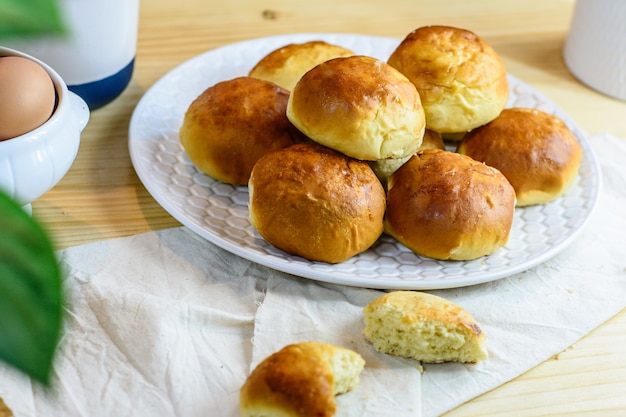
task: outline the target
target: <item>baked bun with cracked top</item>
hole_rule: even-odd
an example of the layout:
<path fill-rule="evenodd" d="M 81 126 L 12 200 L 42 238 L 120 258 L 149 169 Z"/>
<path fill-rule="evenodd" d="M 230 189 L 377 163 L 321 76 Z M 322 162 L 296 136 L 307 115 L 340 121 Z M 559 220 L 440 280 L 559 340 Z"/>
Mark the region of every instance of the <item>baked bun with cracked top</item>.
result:
<path fill-rule="evenodd" d="M 321 342 L 303 342 L 286 346 L 259 363 L 246 380 L 240 391 L 240 416 L 245 417 L 267 417 L 271 416 L 290 417 L 330 417 L 335 414 L 337 406 L 334 396 L 351 391 L 357 384 L 365 363 L 359 354 L 349 349 Z"/>
<path fill-rule="evenodd" d="M 407 35 L 386 61 L 405 75 L 415 84 L 420 95 L 425 112 L 427 128 L 440 132 L 447 138 L 453 139 L 496 118 L 506 105 L 509 93 L 506 69 L 501 59 L 492 48 L 477 35 L 467 30 L 446 26 L 425 26 L 417 29 Z"/>
<path fill-rule="evenodd" d="M 485 335 L 474 318 L 468 311 L 446 299 L 428 293 L 411 291 L 394 291 L 383 295 L 373 301 L 364 308 L 364 335 L 378 351 L 393 355 L 415 359 L 427 363 L 457 362 L 475 363 L 488 358 Z"/>
<path fill-rule="evenodd" d="M 262 58 L 252 69 L 248 75 L 251 77 L 262 79 L 273 82 L 287 90 L 292 91 L 299 79 L 308 71 L 317 65 L 333 58 L 351 56 L 355 54 L 352 51 L 343 47 L 322 41 L 317 40 L 300 43 L 292 43 L 279 48 L 271 52 Z"/>
<path fill-rule="evenodd" d="M 273 150 L 286 147 L 304 139 L 302 134 L 290 123 L 286 116 L 286 108 L 289 92 L 270 82 L 247 77 L 240 77 L 220 82 L 206 89 L 191 103 L 186 112 L 179 133 L 181 143 L 187 155 L 198 169 L 217 180 L 234 185 L 246 185 L 252 169 L 257 160 L 266 153 Z"/>
<path fill-rule="evenodd" d="M 389 178 L 387 196 L 387 208 L 385 218 L 385 232 L 419 255 L 440 260 L 471 260 L 493 253 L 507 242 L 513 222 L 515 207 L 515 192 L 508 180 L 497 170 L 467 156 L 439 149 L 431 149 L 419 152 L 402 166 Z"/>
<path fill-rule="evenodd" d="M 516 190 L 517 206 L 526 206 L 546 203 L 562 195 L 572 184 L 577 176 L 582 156 L 582 149 L 573 133 L 560 118 L 535 109 L 519 108 L 506 109 L 493 121 L 467 134 L 458 145 L 457 151 L 496 168 L 502 172 Z"/>
<path fill-rule="evenodd" d="M 407 78 L 394 68 L 375 58 L 364 56 L 352 56 L 328 60 L 308 71 L 297 83 L 289 98 L 287 113 L 289 120 L 309 138 L 323 145 L 356 159 L 373 161 L 388 158 L 401 158 L 415 153 L 421 144 L 425 128 L 424 113 L 417 89 Z"/>
<path fill-rule="evenodd" d="M 313 142 L 296 145 L 270 153 L 259 159 L 252 172 L 249 183 L 249 208 L 250 220 L 260 235 L 275 247 L 310 260 L 331 263 L 341 262 L 369 248 L 383 232 L 383 221 L 385 209 L 385 192 L 379 180 L 366 162 L 354 159 Z"/>

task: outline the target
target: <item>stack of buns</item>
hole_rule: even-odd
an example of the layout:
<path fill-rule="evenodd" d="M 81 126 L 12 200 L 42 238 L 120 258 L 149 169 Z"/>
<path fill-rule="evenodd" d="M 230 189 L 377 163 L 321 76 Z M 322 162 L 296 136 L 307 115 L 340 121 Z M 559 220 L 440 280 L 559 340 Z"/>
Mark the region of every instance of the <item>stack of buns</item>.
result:
<path fill-rule="evenodd" d="M 386 206 L 386 194 L 381 182 L 368 163 L 385 159 L 397 159 L 410 157 L 421 147 L 425 130 L 425 118 L 417 89 L 405 76 L 384 62 L 368 56 L 352 55 L 330 59 L 312 68 L 299 79 L 289 97 L 286 111 L 287 119 L 311 141 L 267 154 L 256 164 L 249 181 L 250 199 L 250 220 L 259 233 L 271 244 L 291 254 L 298 255 L 310 260 L 332 263 L 342 262 L 372 246 L 384 231 L 383 223 Z"/>
<path fill-rule="evenodd" d="M 369 249 L 384 232 L 420 256 L 445 260 L 469 260 L 492 254 L 508 242 L 516 206 L 544 204 L 563 194 L 577 177 L 582 151 L 571 131 L 555 116 L 531 109 L 505 109 L 508 96 L 507 74 L 501 60 L 490 46 L 468 30 L 444 26 L 427 26 L 411 32 L 397 47 L 386 62 L 319 41 L 287 45 L 264 56 L 247 75 L 211 86 L 190 105 L 180 130 L 180 141 L 192 162 L 207 175 L 232 185 L 248 185 L 250 220 L 260 235 L 274 247 L 316 262 L 338 263 Z M 354 351 L 317 341 L 288 345 L 259 364 L 244 382 L 240 394 L 241 416 L 332 416 L 336 410 L 335 395 L 353 390 L 365 365 L 361 356 Z M 474 364 L 488 357 L 484 333 L 472 315 L 458 305 L 430 294 L 410 291 L 396 291 L 382 295 L 364 308 L 364 336 L 378 352 L 434 363 L 453 361 Z"/>
<path fill-rule="evenodd" d="M 577 175 L 581 152 L 575 138 L 563 123 L 534 110 L 504 112 L 509 93 L 506 69 L 495 51 L 474 32 L 448 26 L 423 26 L 407 35 L 385 61 L 357 54 L 345 48 L 320 41 L 286 45 L 267 54 L 254 65 L 247 76 L 213 85 L 191 104 L 180 131 L 181 142 L 192 162 L 211 177 L 235 185 L 248 185 L 250 192 L 250 218 L 260 235 L 275 247 L 313 261 L 339 263 L 370 248 L 384 232 L 421 256 L 445 260 L 469 260 L 489 255 L 507 243 L 516 206 L 542 204 L 564 193 Z"/>

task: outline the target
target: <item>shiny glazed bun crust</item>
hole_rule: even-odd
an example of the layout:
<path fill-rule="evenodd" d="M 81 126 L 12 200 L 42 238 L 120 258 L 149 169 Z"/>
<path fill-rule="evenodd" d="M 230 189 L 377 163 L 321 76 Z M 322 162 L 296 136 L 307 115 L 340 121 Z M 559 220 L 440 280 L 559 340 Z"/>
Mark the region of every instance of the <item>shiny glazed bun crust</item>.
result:
<path fill-rule="evenodd" d="M 387 206 L 385 221 L 385 231 L 418 255 L 443 260 L 470 260 L 493 253 L 507 242 L 513 222 L 515 203 L 515 193 L 512 186 L 498 170 L 460 154 L 437 149 L 420 151 L 391 176 L 388 183 Z"/>
<path fill-rule="evenodd" d="M 287 90 L 292 91 L 299 79 L 308 71 L 317 65 L 333 58 L 350 56 L 355 54 L 353 52 L 345 48 L 322 41 L 310 41 L 303 43 L 295 43 L 286 45 L 271 52 L 262 58 L 252 69 L 249 73 L 250 77 L 262 79 L 273 82 Z"/>
<path fill-rule="evenodd" d="M 246 185 L 252 169 L 257 160 L 267 152 L 288 146 L 300 139 L 301 135 L 289 121 L 286 116 L 286 108 L 289 92 L 270 82 L 247 77 L 241 77 L 218 83 L 208 88 L 191 103 L 184 116 L 184 120 L 179 132 L 181 144 L 190 159 L 198 169 L 217 180 L 234 185 Z"/>
<path fill-rule="evenodd" d="M 309 138 L 321 144 L 357 159 L 370 160 L 405 157 L 416 152 L 422 142 L 425 126 L 424 113 L 416 87 L 402 74 L 382 61 L 365 55 L 331 59 L 313 68 L 302 77 L 292 92 L 288 102 L 287 115 L 290 121 Z"/>
<path fill-rule="evenodd" d="M 444 26 L 426 26 L 417 29 L 408 35 L 398 46 L 388 59 L 388 63 L 408 77 L 416 86 L 421 98 L 426 117 L 426 127 L 444 134 L 464 132 L 469 131 L 494 119 L 506 105 L 509 93 L 506 69 L 502 61 L 492 48 L 474 33 L 463 29 Z"/>
<path fill-rule="evenodd" d="M 385 192 L 374 173 L 366 162 L 353 159 L 313 142 L 299 144 L 265 155 L 255 164 L 249 183 L 249 202 L 250 219 L 260 235 L 274 246 L 292 254 L 301 256 L 309 260 L 333 263 L 341 262 L 369 248 L 382 233 L 385 208 Z"/>
<path fill-rule="evenodd" d="M 458 145 L 458 152 L 469 156 L 476 160 L 483 162 L 500 170 L 516 190 L 518 207 L 546 203 L 563 194 L 571 185 L 577 176 L 582 156 L 582 150 L 574 135 L 560 118 L 534 109 L 512 108 L 503 111 L 498 118 L 486 125 L 468 133 Z"/>
<path fill-rule="evenodd" d="M 362 357 L 352 350 L 329 344 L 317 342 L 304 342 L 289 345 L 274 353 L 257 365 L 245 382 L 240 391 L 240 417 L 264 417 L 269 416 L 292 417 L 329 417 L 334 416 L 337 408 L 335 396 L 352 390 L 356 385 L 365 363 Z"/>

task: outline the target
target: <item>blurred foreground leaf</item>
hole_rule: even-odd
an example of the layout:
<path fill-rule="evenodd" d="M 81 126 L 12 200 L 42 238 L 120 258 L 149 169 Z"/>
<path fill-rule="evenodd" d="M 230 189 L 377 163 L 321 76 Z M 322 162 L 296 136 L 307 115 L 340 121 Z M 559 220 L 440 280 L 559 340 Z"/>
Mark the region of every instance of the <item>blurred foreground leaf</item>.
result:
<path fill-rule="evenodd" d="M 54 355 L 59 338 L 62 321 L 62 285 L 59 264 L 48 236 L 38 223 L 11 199 L 0 191 L 0 359 L 47 385 Z"/>
<path fill-rule="evenodd" d="M 59 8 L 56 0 L 0 0 L 0 38 L 29 37 L 41 35 L 60 34 L 64 33 L 64 23 L 62 20 Z"/>

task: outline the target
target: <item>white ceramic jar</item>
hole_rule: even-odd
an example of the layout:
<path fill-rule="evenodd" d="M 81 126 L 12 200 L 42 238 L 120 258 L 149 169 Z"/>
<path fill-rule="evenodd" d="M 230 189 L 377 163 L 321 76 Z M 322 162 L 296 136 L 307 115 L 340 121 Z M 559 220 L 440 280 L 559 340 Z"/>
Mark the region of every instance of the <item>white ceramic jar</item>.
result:
<path fill-rule="evenodd" d="M 129 83 L 133 73 L 137 39 L 139 10 L 139 0 L 59 0 L 62 16 L 68 31 L 68 36 L 46 36 L 41 38 L 8 40 L 3 45 L 29 54 L 48 64 L 64 79 L 70 90 L 81 96 L 93 110 L 106 105 L 122 93 Z"/>
<path fill-rule="evenodd" d="M 582 82 L 592 88 L 606 95 L 626 101 L 626 0 L 577 0 L 571 25 L 565 44 L 563 52 L 564 61 L 573 75 Z"/>

